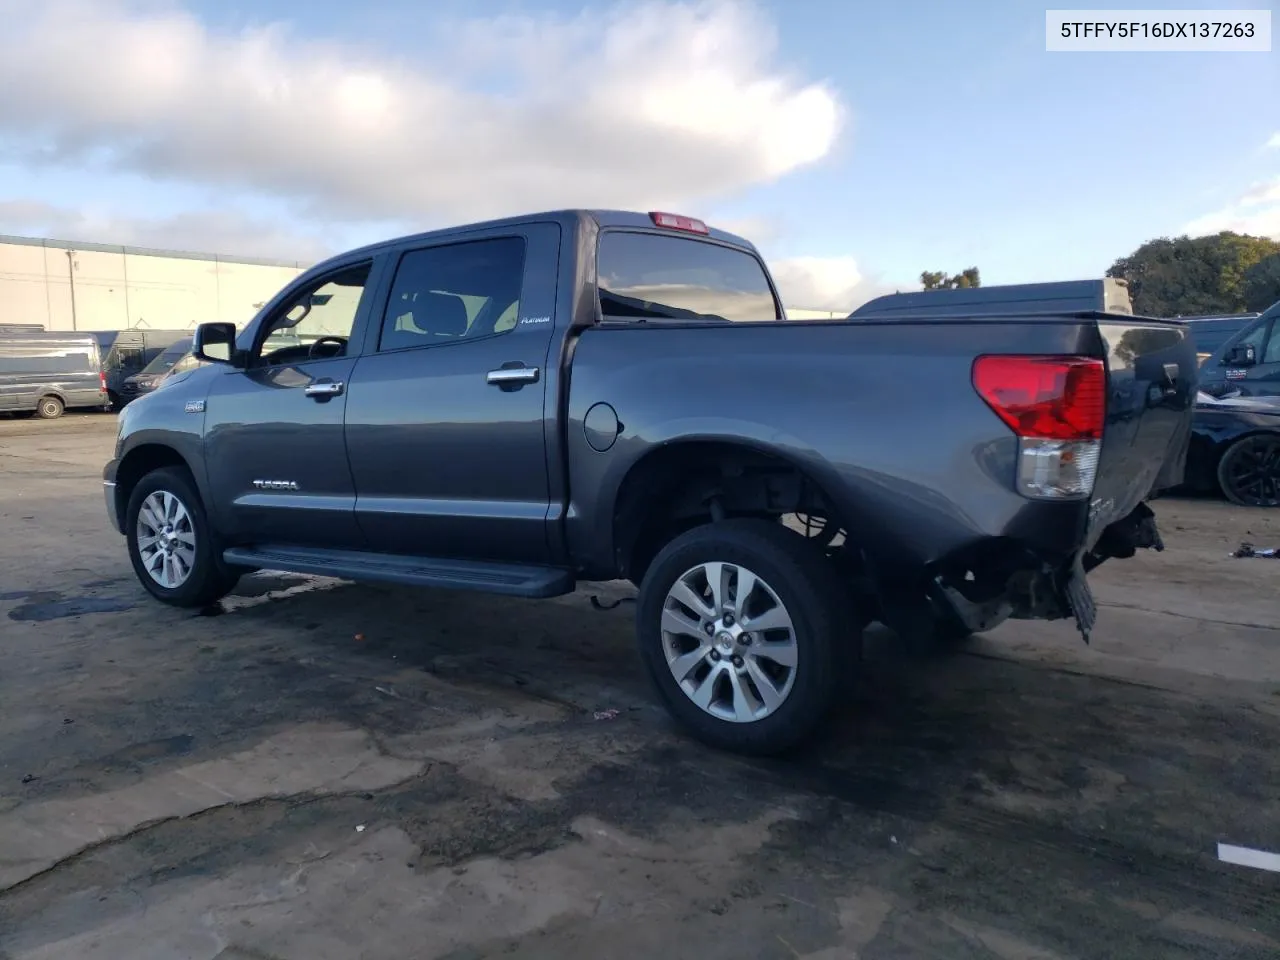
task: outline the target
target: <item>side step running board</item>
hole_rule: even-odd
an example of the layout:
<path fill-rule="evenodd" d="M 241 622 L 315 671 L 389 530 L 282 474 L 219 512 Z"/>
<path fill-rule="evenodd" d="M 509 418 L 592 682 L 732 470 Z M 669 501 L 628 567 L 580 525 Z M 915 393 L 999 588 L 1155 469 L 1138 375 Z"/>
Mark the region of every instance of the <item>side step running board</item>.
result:
<path fill-rule="evenodd" d="M 271 545 L 225 549 L 223 556 L 227 564 L 361 581 L 374 581 L 446 589 L 472 591 L 536 599 L 565 595 L 575 590 L 575 580 L 571 572 L 565 569 L 483 562 Z"/>

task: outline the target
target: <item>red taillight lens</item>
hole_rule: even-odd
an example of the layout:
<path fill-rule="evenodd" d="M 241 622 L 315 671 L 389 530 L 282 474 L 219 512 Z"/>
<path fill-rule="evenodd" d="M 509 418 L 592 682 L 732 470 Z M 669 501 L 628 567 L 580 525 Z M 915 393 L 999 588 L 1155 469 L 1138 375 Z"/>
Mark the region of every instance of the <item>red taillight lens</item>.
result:
<path fill-rule="evenodd" d="M 100 376 L 100 388 L 102 392 L 107 392 L 107 380 L 104 372 L 100 371 L 99 378 Z"/>
<path fill-rule="evenodd" d="M 661 212 L 650 212 L 651 219 L 656 226 L 701 234 L 709 234 L 709 229 L 705 223 L 698 219 L 676 214 Z"/>
<path fill-rule="evenodd" d="M 1106 375 L 1103 360 L 1085 357 L 988 355 L 977 358 L 972 368 L 972 382 L 978 393 L 992 409 L 1019 437 L 1058 440 L 1101 440 L 1105 419 Z"/>

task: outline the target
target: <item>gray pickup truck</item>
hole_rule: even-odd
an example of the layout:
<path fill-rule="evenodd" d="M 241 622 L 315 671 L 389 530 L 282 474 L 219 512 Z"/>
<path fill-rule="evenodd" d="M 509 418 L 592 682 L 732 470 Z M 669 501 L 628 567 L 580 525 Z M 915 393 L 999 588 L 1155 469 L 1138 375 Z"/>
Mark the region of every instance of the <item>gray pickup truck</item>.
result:
<path fill-rule="evenodd" d="M 189 608 L 216 603 L 248 571 L 265 569 L 538 598 L 570 593 L 578 581 L 625 579 L 636 583 L 638 652 L 667 708 L 694 735 L 719 748 L 758 754 L 785 752 L 815 731 L 856 661 L 862 629 L 877 619 L 898 631 L 967 636 L 1009 619 L 1075 618 L 1086 637 L 1096 615 L 1085 573 L 1100 562 L 1161 544 L 1146 499 L 1182 479 L 1198 373 L 1184 324 L 1093 312 L 789 322 L 766 267 L 752 244 L 683 215 L 570 210 L 447 229 L 362 248 L 315 266 L 282 291 L 239 333 L 228 323 L 198 327 L 193 352 L 210 363 L 172 378 L 122 411 L 115 452 L 104 472 L 107 511 L 145 588 L 160 601 Z"/>

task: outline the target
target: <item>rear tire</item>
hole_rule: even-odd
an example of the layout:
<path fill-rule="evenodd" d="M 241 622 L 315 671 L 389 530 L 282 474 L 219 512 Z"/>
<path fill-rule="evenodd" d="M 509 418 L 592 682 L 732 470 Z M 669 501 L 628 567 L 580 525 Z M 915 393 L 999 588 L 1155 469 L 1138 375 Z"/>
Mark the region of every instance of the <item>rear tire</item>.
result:
<path fill-rule="evenodd" d="M 800 535 L 774 522 L 751 519 L 735 519 L 700 526 L 675 538 L 661 550 L 645 572 L 637 603 L 637 636 L 640 653 L 658 693 L 673 716 L 693 737 L 715 748 L 748 755 L 778 755 L 806 742 L 829 712 L 861 637 L 860 625 L 825 554 Z"/>
<path fill-rule="evenodd" d="M 145 475 L 132 490 L 126 510 L 124 528 L 130 560 L 141 585 L 156 599 L 175 607 L 194 608 L 209 606 L 227 595 L 240 579 L 240 572 L 228 567 L 222 560 L 217 538 L 209 523 L 203 504 L 188 471 L 179 467 L 165 467 Z"/>
<path fill-rule="evenodd" d="M 35 414 L 38 418 L 45 419 L 55 419 L 61 417 L 65 409 L 63 402 L 57 396 L 47 395 L 39 399 L 36 409 Z"/>

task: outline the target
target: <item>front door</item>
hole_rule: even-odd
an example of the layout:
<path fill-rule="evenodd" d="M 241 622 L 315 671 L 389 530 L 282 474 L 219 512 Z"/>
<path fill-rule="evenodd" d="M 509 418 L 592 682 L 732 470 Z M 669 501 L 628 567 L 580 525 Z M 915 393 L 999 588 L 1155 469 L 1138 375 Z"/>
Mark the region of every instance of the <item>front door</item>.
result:
<path fill-rule="evenodd" d="M 1264 324 L 1259 336 L 1255 340 L 1251 338 L 1244 342 L 1254 342 L 1256 346 L 1257 363 L 1243 370 L 1243 379 L 1233 380 L 1228 384 L 1240 387 L 1243 393 L 1250 396 L 1271 396 L 1280 395 L 1280 324 L 1272 320 Z"/>
<path fill-rule="evenodd" d="M 351 381 L 347 410 L 347 440 L 357 496 L 355 512 L 373 549 L 411 555 L 547 563 L 549 491 L 545 421 L 556 400 L 546 397 L 547 364 L 560 360 L 553 343 L 560 228 L 553 224 L 530 224 L 508 231 L 405 250 L 396 265 L 378 330 L 371 329 Z"/>
<path fill-rule="evenodd" d="M 369 308 L 373 260 L 347 265 L 292 290 L 256 330 L 245 369 L 225 367 L 226 372 L 214 377 L 206 403 L 205 461 L 218 522 L 233 543 L 275 543 L 358 549 L 364 545 L 354 514 L 355 493 L 344 440 L 344 417 L 349 386 Z"/>

